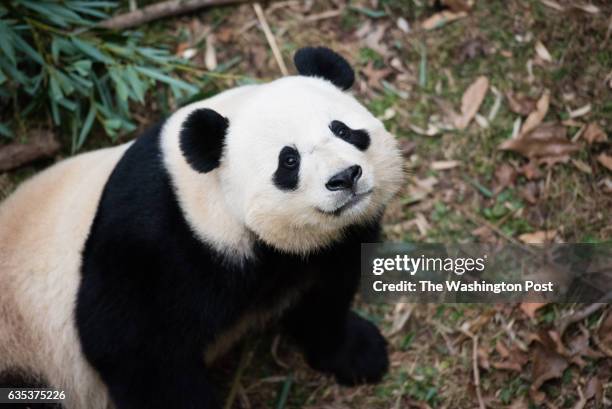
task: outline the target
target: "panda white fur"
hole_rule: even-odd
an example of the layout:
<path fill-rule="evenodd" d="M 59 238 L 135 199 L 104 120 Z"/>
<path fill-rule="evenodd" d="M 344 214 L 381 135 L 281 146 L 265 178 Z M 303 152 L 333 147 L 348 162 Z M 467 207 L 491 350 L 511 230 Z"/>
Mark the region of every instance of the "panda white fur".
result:
<path fill-rule="evenodd" d="M 300 49 L 294 58 L 299 74 L 265 84 L 240 87 L 185 107 L 129 144 L 83 154 L 57 164 L 28 181 L 0 205 L 0 373 L 27 376 L 66 391 L 66 408 L 217 408 L 219 403 L 208 381 L 208 364 L 249 329 L 275 319 L 301 349 L 312 367 L 331 374 L 343 385 L 378 381 L 388 365 L 385 342 L 375 326 L 349 310 L 359 282 L 360 243 L 376 241 L 381 213 L 402 182 L 401 160 L 394 140 L 385 127 L 346 91 L 354 81 L 354 73 L 346 61 L 331 50 L 322 47 Z"/>

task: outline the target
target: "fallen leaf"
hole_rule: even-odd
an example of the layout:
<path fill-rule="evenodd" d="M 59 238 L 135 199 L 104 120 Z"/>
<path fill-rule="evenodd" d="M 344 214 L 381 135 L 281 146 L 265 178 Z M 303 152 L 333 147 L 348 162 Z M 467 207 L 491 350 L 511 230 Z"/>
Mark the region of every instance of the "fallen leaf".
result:
<path fill-rule="evenodd" d="M 510 352 L 508 348 L 504 342 L 500 339 L 498 339 L 495 348 L 496 350 L 502 358 L 506 358 L 510 356 Z"/>
<path fill-rule="evenodd" d="M 449 23 L 467 16 L 467 12 L 458 12 L 456 13 L 449 10 L 445 10 L 440 12 L 433 15 L 426 19 L 421 23 L 421 27 L 425 30 L 430 30 L 434 29 L 439 28 Z"/>
<path fill-rule="evenodd" d="M 410 29 L 410 25 L 406 19 L 402 17 L 399 17 L 396 22 L 396 24 L 399 29 L 405 33 L 409 33 L 411 31 Z"/>
<path fill-rule="evenodd" d="M 490 243 L 495 241 L 495 237 L 496 237 L 494 233 L 489 227 L 485 226 L 481 226 L 471 231 L 471 234 L 476 237 L 478 238 L 479 242 Z"/>
<path fill-rule="evenodd" d="M 512 402 L 508 409 L 529 409 L 529 406 L 527 400 L 523 397 L 519 397 L 521 398 L 518 398 Z"/>
<path fill-rule="evenodd" d="M 460 50 L 459 61 L 463 63 L 464 62 L 476 58 L 474 57 L 483 56 L 487 54 L 487 48 L 485 42 L 481 37 L 477 37 L 466 40 L 459 48 Z"/>
<path fill-rule="evenodd" d="M 568 362 L 560 355 L 555 352 L 543 347 L 542 345 L 537 345 L 535 348 L 533 361 L 532 374 L 532 383 L 530 388 L 530 392 L 536 404 L 541 404 L 546 397 L 544 393 L 539 391 L 540 387 L 547 381 L 553 379 L 560 378 L 565 370 L 568 366 Z"/>
<path fill-rule="evenodd" d="M 464 12 L 466 12 L 470 10 L 472 6 L 471 2 L 464 0 L 442 0 L 442 4 L 449 9 L 454 12 L 466 11 Z"/>
<path fill-rule="evenodd" d="M 430 166 L 432 170 L 438 171 L 442 170 L 446 170 L 454 168 L 460 165 L 460 162 L 455 160 L 448 160 L 444 161 L 438 161 L 432 162 Z"/>
<path fill-rule="evenodd" d="M 525 186 L 520 189 L 519 194 L 520 196 L 532 205 L 537 203 L 537 199 L 539 195 L 539 190 L 538 185 L 534 182 L 527 182 Z"/>
<path fill-rule="evenodd" d="M 536 109 L 530 113 L 526 120 L 521 129 L 520 134 L 525 134 L 536 128 L 537 126 L 541 124 L 548 111 L 550 102 L 550 92 L 547 90 L 545 90 L 542 95 L 539 99 L 536 104 Z"/>
<path fill-rule="evenodd" d="M 598 377 L 594 376 L 587 382 L 584 392 L 584 397 L 588 400 L 595 398 L 595 407 L 601 407 L 601 403 L 603 395 L 603 383 Z"/>
<path fill-rule="evenodd" d="M 522 133 L 516 138 L 509 139 L 503 142 L 498 149 L 517 152 L 526 157 L 531 158 L 537 158 L 558 157 L 570 154 L 581 148 L 566 138 L 567 132 L 566 128 L 559 124 L 555 123 L 544 123 L 532 129 L 526 133 Z"/>
<path fill-rule="evenodd" d="M 596 6 L 592 4 L 573 4 L 573 7 L 588 13 L 592 14 L 596 14 L 600 13 L 600 9 Z"/>
<path fill-rule="evenodd" d="M 367 65 L 361 70 L 367 78 L 367 82 L 370 87 L 382 90 L 381 81 L 394 72 L 391 68 L 375 69 L 373 61 L 369 61 Z"/>
<path fill-rule="evenodd" d="M 506 92 L 506 96 L 508 100 L 510 110 L 513 112 L 522 116 L 526 116 L 536 109 L 536 100 L 525 95 L 521 93 Z"/>
<path fill-rule="evenodd" d="M 598 331 L 598 335 L 599 339 L 604 345 L 609 345 L 612 349 L 612 313 L 608 312 L 606 317 L 602 323 Z"/>
<path fill-rule="evenodd" d="M 607 135 L 599 125 L 595 123 L 589 123 L 581 135 L 581 139 L 582 138 L 589 144 L 605 142 L 607 141 Z"/>
<path fill-rule="evenodd" d="M 215 36 L 211 32 L 206 38 L 205 62 L 206 68 L 211 71 L 215 70 L 217 66 L 217 60 L 215 46 Z"/>
<path fill-rule="evenodd" d="M 519 240 L 527 244 L 541 244 L 545 243 L 550 242 L 555 238 L 557 233 L 556 230 L 543 230 L 530 233 L 525 233 L 518 236 Z"/>
<path fill-rule="evenodd" d="M 461 112 L 461 116 L 456 120 L 455 125 L 458 129 L 462 130 L 466 128 L 478 111 L 483 101 L 489 86 L 489 82 L 488 78 L 484 76 L 480 76 L 467 88 L 462 97 Z"/>
<path fill-rule="evenodd" d="M 494 189 L 494 193 L 498 193 L 505 189 L 506 187 L 514 185 L 516 179 L 517 173 L 514 167 L 508 164 L 504 163 L 499 166 L 495 171 L 495 177 L 496 183 Z"/>
<path fill-rule="evenodd" d="M 601 153 L 601 154 L 597 156 L 597 160 L 606 168 L 611 171 L 612 171 L 612 156 L 610 156 L 604 153 Z"/>
<path fill-rule="evenodd" d="M 537 166 L 537 163 L 533 161 L 530 161 L 518 169 L 518 173 L 523 175 L 526 179 L 531 180 L 538 179 L 542 177 L 542 173 L 541 172 Z"/>
<path fill-rule="evenodd" d="M 581 160 L 576 159 L 572 159 L 571 161 L 576 168 L 582 172 L 588 174 L 592 174 L 592 172 L 591 168 L 588 164 Z"/>
<path fill-rule="evenodd" d="M 537 54 L 540 59 L 546 62 L 552 63 L 553 59 L 549 51 L 548 50 L 541 41 L 537 40 L 535 44 L 535 50 Z"/>
<path fill-rule="evenodd" d="M 410 317 L 414 308 L 414 304 L 406 303 L 397 303 L 395 306 L 393 316 L 394 316 L 392 326 L 388 336 L 391 336 L 396 334 L 402 330 Z"/>
<path fill-rule="evenodd" d="M 428 196 L 432 192 L 434 187 L 438 182 L 436 178 L 432 176 L 428 177 L 429 178 L 418 180 L 420 179 L 415 179 L 408 187 L 407 195 L 410 203 L 418 202 Z"/>
<path fill-rule="evenodd" d="M 608 194 L 612 194 L 612 179 L 608 178 L 604 179 L 603 179 L 598 183 L 598 187 L 600 187 L 604 193 Z"/>
<path fill-rule="evenodd" d="M 554 0 L 540 0 L 541 3 L 555 10 L 559 11 L 563 11 L 566 9 Z"/>
<path fill-rule="evenodd" d="M 591 111 L 591 104 L 587 104 L 587 105 L 571 111 L 569 113 L 570 118 L 574 119 L 585 115 Z"/>
<path fill-rule="evenodd" d="M 520 304 L 520 308 L 529 318 L 534 319 L 535 319 L 537 311 L 547 305 L 549 303 L 533 302 L 524 302 Z"/>

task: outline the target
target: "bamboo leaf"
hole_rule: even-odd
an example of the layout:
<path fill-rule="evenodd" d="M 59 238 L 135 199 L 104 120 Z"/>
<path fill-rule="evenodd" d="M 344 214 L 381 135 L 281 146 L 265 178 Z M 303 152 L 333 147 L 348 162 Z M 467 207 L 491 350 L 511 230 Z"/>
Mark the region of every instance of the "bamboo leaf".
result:
<path fill-rule="evenodd" d="M 76 37 L 72 37 L 71 39 L 74 46 L 97 61 L 109 64 L 113 63 L 113 60 L 103 53 L 96 47 L 90 43 L 86 41 L 81 40 Z"/>
<path fill-rule="evenodd" d="M 177 88 L 182 89 L 190 93 L 194 93 L 198 91 L 197 88 L 185 82 L 169 76 L 157 70 L 149 68 L 143 67 L 136 67 L 137 71 L 149 77 L 168 84 Z"/>
<path fill-rule="evenodd" d="M 97 111 L 95 103 L 91 103 L 90 108 L 77 139 L 74 147 L 74 151 L 78 151 L 83 145 L 86 139 L 92 128 L 96 115 Z"/>

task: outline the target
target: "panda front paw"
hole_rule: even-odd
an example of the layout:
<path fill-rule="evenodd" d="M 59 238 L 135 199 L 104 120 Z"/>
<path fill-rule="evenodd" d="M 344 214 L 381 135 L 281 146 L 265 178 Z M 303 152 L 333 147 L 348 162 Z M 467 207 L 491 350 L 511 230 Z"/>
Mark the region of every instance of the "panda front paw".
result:
<path fill-rule="evenodd" d="M 309 359 L 311 366 L 321 371 L 333 374 L 339 384 L 346 386 L 352 386 L 365 383 L 374 383 L 379 382 L 388 370 L 389 364 L 387 349 L 387 343 L 377 327 L 372 323 L 350 311 L 347 322 L 344 343 L 331 355 Z"/>

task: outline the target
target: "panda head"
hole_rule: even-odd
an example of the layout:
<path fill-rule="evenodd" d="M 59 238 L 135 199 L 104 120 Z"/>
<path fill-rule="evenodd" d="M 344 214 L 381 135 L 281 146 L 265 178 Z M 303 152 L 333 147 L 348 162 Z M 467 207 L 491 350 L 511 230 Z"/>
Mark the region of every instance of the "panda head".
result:
<path fill-rule="evenodd" d="M 216 205 L 228 211 L 223 217 L 218 210 L 207 212 L 229 220 L 224 225 L 233 230 L 243 228 L 248 234 L 282 251 L 306 254 L 341 238 L 346 227 L 369 222 L 380 216 L 384 206 L 397 191 L 402 180 L 402 165 L 395 138 L 386 131 L 382 123 L 346 91 L 354 82 L 354 72 L 346 60 L 326 47 L 300 49 L 293 60 L 300 75 L 282 78 L 266 84 L 236 88 L 210 100 L 187 107 L 180 119 L 179 149 L 193 174 L 200 174 L 203 181 L 213 182 L 223 201 Z M 190 222 L 205 231 L 205 220 L 192 217 Z M 199 200 L 204 204 L 206 192 L 203 188 Z M 196 195 L 186 205 L 193 208 Z"/>

